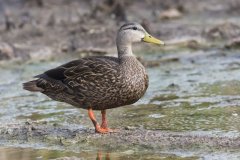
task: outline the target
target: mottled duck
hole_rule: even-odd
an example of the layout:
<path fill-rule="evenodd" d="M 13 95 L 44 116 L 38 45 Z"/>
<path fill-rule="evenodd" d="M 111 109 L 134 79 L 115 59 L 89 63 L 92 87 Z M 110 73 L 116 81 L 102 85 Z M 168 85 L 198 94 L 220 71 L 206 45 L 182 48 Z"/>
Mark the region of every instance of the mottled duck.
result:
<path fill-rule="evenodd" d="M 65 102 L 79 108 L 88 109 L 88 114 L 93 123 L 96 132 L 101 133 L 106 133 L 114 131 L 108 128 L 106 118 L 106 109 L 114 108 L 135 103 L 137 101 L 143 96 L 148 86 L 148 76 L 143 65 L 137 60 L 132 51 L 132 43 L 137 42 L 145 42 L 163 45 L 164 43 L 148 34 L 140 24 L 136 23 L 127 23 L 120 27 L 117 35 L 116 42 L 118 53 L 118 57 L 100 56 L 96 56 L 88 57 L 72 61 L 47 71 L 42 74 L 35 76 L 36 79 L 23 84 L 23 88 L 29 91 L 36 92 L 40 92 L 57 101 Z M 99 125 L 94 115 L 93 110 L 100 110 L 102 115 L 102 124 Z"/>

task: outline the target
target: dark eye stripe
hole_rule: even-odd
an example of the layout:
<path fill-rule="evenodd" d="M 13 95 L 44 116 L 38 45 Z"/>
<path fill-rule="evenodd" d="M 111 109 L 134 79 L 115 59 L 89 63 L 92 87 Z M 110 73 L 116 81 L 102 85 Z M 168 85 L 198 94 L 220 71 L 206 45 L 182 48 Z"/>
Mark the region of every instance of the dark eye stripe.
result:
<path fill-rule="evenodd" d="M 133 23 L 128 23 L 124 24 L 123 26 L 121 26 L 120 30 L 127 26 L 136 25 Z"/>
<path fill-rule="evenodd" d="M 123 30 L 133 29 L 133 27 L 127 27 L 129 28 L 124 28 Z"/>
<path fill-rule="evenodd" d="M 129 30 L 127 29 L 136 30 L 140 30 L 135 26 L 133 27 L 129 27 L 122 29 L 125 30 Z"/>
<path fill-rule="evenodd" d="M 126 30 L 136 30 L 141 31 L 145 33 L 145 30 L 140 27 L 137 27 L 136 24 L 126 24 L 128 25 L 124 25 L 119 29 L 123 31 Z"/>

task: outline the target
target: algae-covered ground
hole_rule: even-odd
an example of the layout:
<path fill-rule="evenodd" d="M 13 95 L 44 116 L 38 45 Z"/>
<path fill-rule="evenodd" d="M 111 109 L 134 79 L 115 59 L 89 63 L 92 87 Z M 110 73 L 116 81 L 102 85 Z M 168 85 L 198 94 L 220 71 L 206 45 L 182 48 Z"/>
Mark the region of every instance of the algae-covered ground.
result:
<path fill-rule="evenodd" d="M 195 0 L 159 2 L 154 0 L 146 2 L 140 1 L 123 1 L 112 6 L 108 3 L 101 5 L 100 1 L 66 1 L 62 0 L 57 2 L 36 0 L 11 0 L 7 2 L 1 0 L 0 35 L 0 160 L 19 159 L 25 160 L 36 159 L 73 159 L 77 160 L 88 159 L 162 159 L 166 160 L 231 159 L 240 159 L 240 53 L 239 49 L 240 25 L 239 13 L 240 3 L 236 0 L 226 1 L 222 0 L 200 1 Z M 134 52 L 147 69 L 149 77 L 149 87 L 144 97 L 135 104 L 108 110 L 107 113 L 109 124 L 112 128 L 117 128 L 120 132 L 101 135 L 94 133 L 94 128 L 88 117 L 86 110 L 75 108 L 67 104 L 54 101 L 39 93 L 31 93 L 22 89 L 22 83 L 29 80 L 34 76 L 68 61 L 88 55 L 116 55 L 114 40 L 118 27 L 126 20 L 130 21 L 145 22 L 154 36 L 166 41 L 166 46 L 161 47 L 144 44 L 134 45 Z M 116 14 L 117 5 L 126 6 L 119 10 L 123 14 Z M 9 20 L 10 28 L 6 28 L 6 20 Z M 96 116 L 100 121 L 100 113 L 96 112 Z M 94 9 L 98 11 L 91 14 Z"/>

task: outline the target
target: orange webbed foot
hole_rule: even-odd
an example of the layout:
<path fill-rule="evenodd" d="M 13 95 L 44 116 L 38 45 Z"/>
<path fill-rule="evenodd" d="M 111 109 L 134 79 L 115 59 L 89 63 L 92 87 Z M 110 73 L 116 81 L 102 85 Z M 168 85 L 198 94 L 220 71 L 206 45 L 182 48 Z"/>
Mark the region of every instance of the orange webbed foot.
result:
<path fill-rule="evenodd" d="M 98 125 L 95 127 L 95 132 L 98 133 L 105 134 L 110 132 L 106 129 L 104 128 L 103 128 Z"/>
<path fill-rule="evenodd" d="M 98 124 L 95 117 L 91 107 L 88 110 L 88 114 L 93 123 L 95 127 L 95 132 L 98 133 L 104 134 L 109 133 L 114 133 L 119 132 L 119 131 L 115 129 L 111 129 L 107 127 L 106 112 L 106 110 L 103 110 L 101 111 L 102 115 L 102 122 L 101 126 Z"/>
<path fill-rule="evenodd" d="M 95 132 L 98 133 L 104 134 L 111 133 L 115 133 L 120 132 L 118 131 L 120 130 L 107 128 L 97 125 L 95 129 Z"/>
<path fill-rule="evenodd" d="M 117 129 L 111 129 L 102 125 L 101 124 L 101 128 L 105 130 L 110 133 L 114 133 L 121 132 Z"/>

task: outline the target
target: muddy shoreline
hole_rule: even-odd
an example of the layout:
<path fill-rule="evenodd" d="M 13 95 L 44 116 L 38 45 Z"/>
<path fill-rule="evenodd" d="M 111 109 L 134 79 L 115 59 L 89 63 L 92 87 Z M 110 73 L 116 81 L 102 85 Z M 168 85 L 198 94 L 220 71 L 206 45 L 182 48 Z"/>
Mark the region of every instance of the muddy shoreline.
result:
<path fill-rule="evenodd" d="M 125 128 L 119 129 L 118 133 L 100 134 L 96 134 L 93 129 L 72 129 L 68 127 L 60 126 L 62 127 L 46 124 L 42 124 L 31 122 L 32 123 L 27 122 L 24 124 L 12 124 L 4 125 L 0 126 L 0 143 L 5 143 L 9 145 L 14 144 L 21 144 L 44 143 L 48 146 L 56 145 L 67 148 L 81 148 L 81 149 L 90 147 L 92 148 L 96 148 L 100 146 L 102 150 L 124 150 L 129 149 L 133 146 L 137 148 L 144 148 L 148 150 L 165 150 L 177 148 L 178 149 L 200 149 L 205 150 L 209 149 L 214 150 L 235 149 L 239 149 L 240 145 L 240 136 L 231 137 L 223 136 L 206 135 L 197 133 L 187 132 L 176 132 L 155 130 L 137 129 L 138 128 L 132 129 Z"/>

